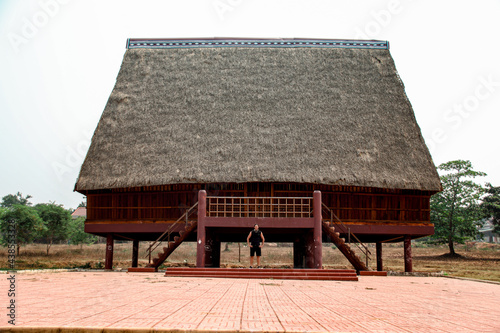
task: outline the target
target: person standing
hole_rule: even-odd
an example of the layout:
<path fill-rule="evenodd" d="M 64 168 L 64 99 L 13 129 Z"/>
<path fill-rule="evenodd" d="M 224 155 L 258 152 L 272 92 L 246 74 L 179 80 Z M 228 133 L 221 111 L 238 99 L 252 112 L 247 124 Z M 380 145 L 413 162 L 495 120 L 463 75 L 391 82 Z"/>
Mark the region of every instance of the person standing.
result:
<path fill-rule="evenodd" d="M 253 262 L 254 256 L 255 254 L 257 257 L 257 265 L 259 269 L 260 267 L 261 249 L 264 244 L 265 240 L 262 231 L 259 230 L 259 228 L 258 224 L 255 224 L 253 229 L 249 234 L 247 238 L 247 244 L 250 248 L 250 268 L 254 267 L 253 266 Z"/>

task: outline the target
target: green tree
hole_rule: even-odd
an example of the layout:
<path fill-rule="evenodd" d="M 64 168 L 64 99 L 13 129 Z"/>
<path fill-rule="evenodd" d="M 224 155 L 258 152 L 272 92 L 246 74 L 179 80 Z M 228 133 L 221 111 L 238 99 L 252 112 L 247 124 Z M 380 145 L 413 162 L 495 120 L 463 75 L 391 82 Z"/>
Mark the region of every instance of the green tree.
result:
<path fill-rule="evenodd" d="M 492 218 L 493 224 L 495 228 L 495 232 L 500 234 L 500 186 L 494 187 L 488 182 L 486 186 L 486 191 L 487 195 L 483 199 L 482 207 L 485 211 L 486 216 Z"/>
<path fill-rule="evenodd" d="M 34 207 L 37 210 L 40 217 L 45 223 L 45 227 L 40 236 L 46 239 L 46 250 L 48 256 L 51 247 L 54 241 L 58 239 L 66 239 L 68 232 L 68 225 L 71 219 L 71 215 L 69 211 L 63 208 L 62 205 L 58 205 L 54 203 L 47 204 L 38 204 Z"/>
<path fill-rule="evenodd" d="M 484 172 L 474 171 L 471 162 L 467 160 L 455 160 L 440 165 L 438 169 L 445 172 L 441 177 L 441 182 L 443 187 L 443 191 L 432 196 L 431 201 L 431 221 L 435 226 L 435 233 L 433 238 L 443 243 L 447 243 L 449 248 L 449 255 L 455 256 L 454 242 L 462 243 L 467 239 L 473 237 L 477 234 L 477 225 L 484 216 L 484 211 L 480 205 L 481 196 L 484 194 L 484 188 L 473 181 L 474 178 L 487 175 Z"/>
<path fill-rule="evenodd" d="M 78 218 L 71 220 L 69 224 L 69 238 L 72 244 L 81 245 L 81 248 L 85 244 L 92 244 L 96 243 L 98 239 L 97 236 L 84 232 L 84 227 L 85 217 L 78 217 Z"/>
<path fill-rule="evenodd" d="M 15 237 L 14 237 L 17 247 L 17 254 L 19 255 L 21 245 L 24 245 L 32 242 L 34 238 L 38 237 L 46 228 L 43 221 L 39 216 L 37 210 L 32 207 L 21 205 L 15 205 L 8 209 L 3 211 L 1 216 L 0 223 L 1 240 L 3 245 L 9 245 L 11 227 L 13 226 L 15 233 Z"/>
<path fill-rule="evenodd" d="M 30 195 L 25 196 L 27 197 L 23 197 L 22 193 L 18 192 L 16 193 L 18 194 L 9 194 L 3 197 L 0 206 L 7 208 L 9 208 L 15 205 L 18 205 L 31 206 L 31 202 L 29 202 L 29 199 L 33 197 Z"/>
<path fill-rule="evenodd" d="M 85 207 L 85 209 L 87 205 L 85 200 L 81 202 L 77 207 L 77 208 L 81 207 Z"/>

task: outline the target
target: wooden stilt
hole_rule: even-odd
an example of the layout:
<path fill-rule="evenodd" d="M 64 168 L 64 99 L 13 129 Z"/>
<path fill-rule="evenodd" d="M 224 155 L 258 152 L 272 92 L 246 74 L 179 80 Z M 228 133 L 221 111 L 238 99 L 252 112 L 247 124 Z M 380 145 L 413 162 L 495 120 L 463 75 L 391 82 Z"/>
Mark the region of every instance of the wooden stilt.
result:
<path fill-rule="evenodd" d="M 138 267 L 138 256 L 139 244 L 139 240 L 133 240 L 132 257 L 132 267 Z"/>
<path fill-rule="evenodd" d="M 313 229 L 309 229 L 309 230 L 305 235 L 305 264 L 306 268 L 314 268 L 314 234 Z"/>
<path fill-rule="evenodd" d="M 305 255 L 306 257 L 305 248 L 305 244 L 303 240 L 304 239 L 298 238 L 294 241 L 293 246 L 293 247 L 294 268 L 306 268 L 305 261 Z"/>
<path fill-rule="evenodd" d="M 383 267 L 382 250 L 382 244 L 381 242 L 377 242 L 376 245 L 376 253 L 377 267 L 377 271 L 383 271 Z"/>
<path fill-rule="evenodd" d="M 405 268 L 405 272 L 412 272 L 412 257 L 411 240 L 411 236 L 407 235 L 405 235 L 404 244 L 404 258 Z"/>
<path fill-rule="evenodd" d="M 108 270 L 112 270 L 113 266 L 113 255 L 114 239 L 112 234 L 107 234 L 106 250 L 105 263 L 105 269 Z"/>

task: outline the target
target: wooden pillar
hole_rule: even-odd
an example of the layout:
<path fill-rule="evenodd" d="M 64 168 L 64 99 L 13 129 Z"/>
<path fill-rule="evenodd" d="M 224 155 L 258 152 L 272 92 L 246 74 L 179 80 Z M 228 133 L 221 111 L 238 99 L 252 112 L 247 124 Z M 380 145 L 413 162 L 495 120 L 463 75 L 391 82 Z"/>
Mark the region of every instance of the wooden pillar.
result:
<path fill-rule="evenodd" d="M 220 242 L 213 228 L 205 228 L 205 267 L 220 267 L 220 253 L 221 249 Z"/>
<path fill-rule="evenodd" d="M 206 228 L 205 226 L 205 247 L 204 245 L 205 251 L 204 267 L 214 267 L 213 264 L 213 243 L 212 232 L 211 228 Z"/>
<path fill-rule="evenodd" d="M 315 268 L 314 261 L 314 240 L 313 229 L 309 229 L 305 236 L 305 264 L 306 268 Z"/>
<path fill-rule="evenodd" d="M 305 255 L 306 257 L 305 250 L 305 244 L 303 240 L 299 238 L 298 238 L 294 241 L 293 246 L 293 254 L 294 268 L 305 268 Z"/>
<path fill-rule="evenodd" d="M 133 240 L 132 257 L 132 267 L 138 267 L 138 256 L 139 244 L 139 240 Z"/>
<path fill-rule="evenodd" d="M 382 250 L 382 244 L 381 242 L 377 242 L 376 245 L 376 255 L 377 267 L 377 271 L 383 271 L 383 267 Z"/>
<path fill-rule="evenodd" d="M 105 261 L 105 269 L 108 270 L 112 270 L 113 266 L 113 255 L 114 239 L 112 234 L 107 234 L 106 250 Z"/>
<path fill-rule="evenodd" d="M 212 267 L 214 267 L 219 268 L 220 266 L 221 246 L 221 241 L 216 238 L 218 237 L 214 237 L 212 249 Z"/>
<path fill-rule="evenodd" d="M 197 267 L 200 268 L 205 267 L 205 263 L 206 249 L 205 251 L 206 235 L 205 221 L 206 213 L 206 197 L 207 195 L 205 190 L 200 190 L 198 193 L 198 213 L 197 236 Z"/>
<path fill-rule="evenodd" d="M 321 195 L 320 191 L 316 190 L 313 194 L 313 207 L 314 229 L 314 268 L 318 269 L 322 269 L 322 212 L 321 205 L 322 207 Z"/>
<path fill-rule="evenodd" d="M 407 235 L 405 235 L 404 242 L 404 260 L 405 272 L 412 272 L 412 257 L 411 240 L 411 236 Z"/>

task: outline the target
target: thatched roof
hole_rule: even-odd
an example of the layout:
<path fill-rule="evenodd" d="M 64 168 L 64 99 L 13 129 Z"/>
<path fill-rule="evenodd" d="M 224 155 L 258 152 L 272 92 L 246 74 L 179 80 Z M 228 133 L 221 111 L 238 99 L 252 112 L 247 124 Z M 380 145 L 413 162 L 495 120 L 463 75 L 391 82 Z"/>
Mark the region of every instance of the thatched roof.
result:
<path fill-rule="evenodd" d="M 182 183 L 245 182 L 295 182 L 438 191 L 441 187 L 437 172 L 422 136 L 386 42 L 335 41 L 273 40 L 253 45 L 247 40 L 213 40 L 182 41 L 172 40 L 158 41 L 130 40 L 116 83 L 95 132 L 75 187 L 77 191 Z"/>

